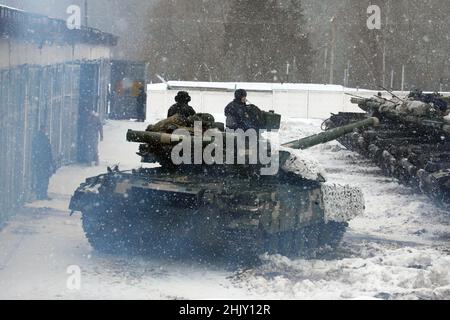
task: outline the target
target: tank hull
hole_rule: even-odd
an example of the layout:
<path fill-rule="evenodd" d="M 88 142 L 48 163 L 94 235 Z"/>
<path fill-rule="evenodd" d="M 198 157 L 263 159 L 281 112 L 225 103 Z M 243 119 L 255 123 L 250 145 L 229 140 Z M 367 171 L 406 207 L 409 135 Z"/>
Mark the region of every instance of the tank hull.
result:
<path fill-rule="evenodd" d="M 222 256 L 246 259 L 265 253 L 278 253 L 289 256 L 305 255 L 316 248 L 328 245 L 333 247 L 339 244 L 347 226 L 346 219 L 332 219 L 327 211 L 334 210 L 327 202 L 323 186 L 317 182 L 300 179 L 294 176 L 250 176 L 227 172 L 212 174 L 208 172 L 169 172 L 162 168 L 135 170 L 131 172 L 117 171 L 89 179 L 78 188 L 71 200 L 70 210 L 82 212 L 83 228 L 93 249 L 110 253 L 125 252 L 135 254 L 144 253 L 170 255 L 207 252 L 208 256 Z M 340 201 L 338 211 L 354 205 L 350 200 L 343 205 Z"/>

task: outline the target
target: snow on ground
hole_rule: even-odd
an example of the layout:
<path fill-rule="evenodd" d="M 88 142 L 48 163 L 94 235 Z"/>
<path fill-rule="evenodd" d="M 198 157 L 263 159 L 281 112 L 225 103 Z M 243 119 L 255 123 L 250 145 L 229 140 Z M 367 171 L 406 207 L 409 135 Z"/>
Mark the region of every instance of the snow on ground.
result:
<path fill-rule="evenodd" d="M 349 184 L 360 187 L 365 194 L 366 206 L 366 213 L 349 224 L 355 232 L 379 236 L 388 239 L 404 241 L 408 240 L 423 243 L 438 243 L 447 244 L 450 239 L 450 215 L 447 210 L 436 207 L 427 196 L 413 193 L 411 189 L 402 185 L 395 179 L 384 176 L 379 168 L 369 161 L 357 154 L 347 150 L 337 142 L 331 142 L 324 145 L 320 145 L 305 151 L 319 161 L 326 169 L 328 181 L 343 184 Z M 290 141 L 301 136 L 305 136 L 320 132 L 321 121 L 311 120 L 293 120 L 283 124 L 281 131 L 282 141 Z"/>
<path fill-rule="evenodd" d="M 105 141 L 100 144 L 101 163 L 99 167 L 70 166 L 59 170 L 51 180 L 50 195 L 54 200 L 36 202 L 19 211 L 0 234 L 0 299 L 12 298 L 29 299 L 284 299 L 450 299 L 450 228 L 448 212 L 433 205 L 427 197 L 415 194 L 392 179 L 384 177 L 379 169 L 363 158 L 342 148 L 339 144 L 334 142 L 309 149 L 306 153 L 316 158 L 325 168 L 329 182 L 346 183 L 358 186 L 364 191 L 367 207 L 364 215 L 353 220 L 344 242 L 336 252 L 327 252 L 312 260 L 298 259 L 292 260 L 279 256 L 263 256 L 261 265 L 242 271 L 232 271 L 218 264 L 213 266 L 196 261 L 181 261 L 98 254 L 91 249 L 83 234 L 79 215 L 70 216 L 67 207 L 72 193 L 85 178 L 105 172 L 106 167 L 119 163 L 122 171 L 140 166 L 136 145 L 125 141 L 126 129 L 145 129 L 142 123 L 110 121 L 105 128 Z M 289 120 L 281 128 L 281 141 L 290 141 L 319 131 L 321 121 Z M 81 268 L 81 290 L 70 291 L 67 287 L 67 266 L 76 265 Z"/>
<path fill-rule="evenodd" d="M 364 215 L 351 221 L 349 230 L 339 252 L 324 260 L 298 260 L 294 261 L 278 256 L 266 257 L 262 266 L 235 276 L 241 286 L 243 282 L 252 292 L 270 292 L 280 298 L 305 299 L 368 299 L 372 298 L 391 299 L 450 299 L 450 216 L 448 211 L 435 207 L 426 196 L 415 194 L 394 179 L 384 177 L 379 169 L 370 162 L 358 155 L 345 149 L 336 141 L 304 151 L 316 158 L 326 168 L 328 181 L 357 186 L 364 191 L 366 202 L 366 211 Z M 286 142 L 319 132 L 321 121 L 307 120 L 292 120 L 283 124 L 281 131 L 281 141 Z"/>

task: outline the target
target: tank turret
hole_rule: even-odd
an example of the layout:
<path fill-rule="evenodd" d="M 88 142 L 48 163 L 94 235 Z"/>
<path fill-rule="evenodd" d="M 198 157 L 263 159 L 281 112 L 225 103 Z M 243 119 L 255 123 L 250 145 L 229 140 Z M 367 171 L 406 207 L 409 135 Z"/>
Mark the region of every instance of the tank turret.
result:
<path fill-rule="evenodd" d="M 332 141 L 352 132 L 357 129 L 363 129 L 379 125 L 379 119 L 372 117 L 367 119 L 341 127 L 298 140 L 283 144 L 283 147 L 295 149 L 306 149 L 314 146 Z M 128 130 L 126 138 L 130 142 L 163 145 L 174 145 L 179 143 L 183 139 L 183 135 L 143 131 Z M 212 142 L 201 139 L 203 143 L 210 143 Z M 227 134 L 223 132 L 223 138 L 226 139 Z"/>
<path fill-rule="evenodd" d="M 180 143 L 186 138 L 190 139 L 190 143 L 194 149 L 196 145 L 201 145 L 203 149 L 212 144 L 216 144 L 220 141 L 224 155 L 226 152 L 225 147 L 230 145 L 230 141 L 233 141 L 232 145 L 236 147 L 238 145 L 237 141 L 241 138 L 248 138 L 248 136 L 241 136 L 235 132 L 231 133 L 227 132 L 216 132 L 214 140 L 209 137 L 205 138 L 203 134 L 199 135 L 179 134 L 170 134 L 158 132 L 138 131 L 129 130 L 127 133 L 127 141 L 137 143 L 141 143 L 139 155 L 143 157 L 143 162 L 158 162 L 164 165 L 170 164 L 171 160 L 167 157 L 172 156 L 172 150 L 174 146 Z M 372 117 L 354 123 L 298 140 L 293 141 L 282 145 L 283 149 L 281 159 L 285 160 L 288 157 L 286 149 L 305 149 L 332 141 L 353 132 L 358 129 L 364 129 L 379 125 L 379 119 Z M 246 149 L 243 151 L 248 153 L 252 151 L 248 144 L 240 144 Z M 255 147 L 258 154 L 261 145 L 265 146 L 265 143 L 258 142 Z M 269 120 L 271 128 L 279 128 L 279 123 L 274 125 L 273 121 Z M 236 150 L 234 154 L 236 156 L 240 150 Z M 258 135 L 258 139 L 264 139 Z"/>
<path fill-rule="evenodd" d="M 423 101 L 410 98 L 403 100 L 399 98 L 394 98 L 393 100 L 389 100 L 377 97 L 368 99 L 354 98 L 350 99 L 352 103 L 357 105 L 369 115 L 373 115 L 386 120 L 396 121 L 418 125 L 431 128 L 449 129 L 445 125 L 450 125 L 450 119 L 445 117 L 448 115 L 447 109 L 448 106 L 445 100 L 439 98 L 431 99 L 435 103 L 427 103 Z"/>

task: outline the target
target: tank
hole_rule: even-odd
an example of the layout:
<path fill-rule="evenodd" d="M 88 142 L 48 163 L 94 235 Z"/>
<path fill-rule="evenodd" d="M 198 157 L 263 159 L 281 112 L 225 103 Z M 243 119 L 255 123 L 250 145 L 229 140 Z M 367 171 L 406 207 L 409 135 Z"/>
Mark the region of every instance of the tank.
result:
<path fill-rule="evenodd" d="M 380 119 L 380 125 L 369 129 L 358 129 L 353 134 L 341 137 L 337 140 L 347 148 L 357 152 L 371 160 L 382 169 L 385 175 L 396 178 L 402 183 L 412 188 L 416 191 L 426 194 L 436 203 L 447 207 L 450 203 L 450 119 L 448 107 L 449 99 L 437 93 L 431 94 L 424 94 L 419 91 L 409 93 L 408 97 L 404 99 L 393 95 L 392 99 L 385 99 L 378 96 L 370 98 L 352 97 L 352 103 L 357 104 L 364 113 L 340 113 L 334 115 L 324 123 L 327 130 L 375 116 Z"/>
<path fill-rule="evenodd" d="M 356 129 L 375 125 L 379 120 L 372 118 L 282 145 L 278 153 L 259 133 L 257 140 L 260 150 L 265 149 L 274 162 L 263 165 L 261 161 L 251 163 L 250 158 L 254 153 L 248 140 L 238 148 L 239 133 L 224 130 L 224 125 L 215 123 L 211 115 L 202 115 L 203 120 L 207 119 L 207 128 L 197 123 L 194 127 L 172 127 L 174 119 L 151 126 L 145 131 L 127 131 L 127 141 L 141 144 L 138 153 L 149 168 L 140 168 L 127 172 L 120 171 L 117 167 L 108 169 L 108 173 L 87 179 L 76 191 L 71 200 L 70 209 L 82 213 L 82 224 L 87 238 L 94 249 L 107 253 L 156 254 L 171 256 L 182 254 L 205 254 L 209 257 L 226 257 L 245 260 L 252 259 L 264 253 L 292 256 L 305 255 L 320 247 L 338 245 L 344 234 L 349 220 L 364 212 L 364 200 L 362 192 L 357 188 L 326 183 L 322 173 L 308 167 L 301 150 L 312 146 L 330 141 L 352 132 Z M 204 159 L 192 164 L 188 163 L 174 164 L 173 153 L 186 140 L 190 140 L 184 145 L 204 151 L 225 143 L 225 149 L 215 149 L 214 157 L 228 152 L 231 148 L 226 142 L 235 142 L 233 160 L 242 154 L 247 161 L 241 164 L 232 161 L 209 163 Z M 273 112 L 264 113 L 261 129 L 274 130 L 279 129 L 281 117 Z M 194 152 L 185 158 L 195 160 Z"/>

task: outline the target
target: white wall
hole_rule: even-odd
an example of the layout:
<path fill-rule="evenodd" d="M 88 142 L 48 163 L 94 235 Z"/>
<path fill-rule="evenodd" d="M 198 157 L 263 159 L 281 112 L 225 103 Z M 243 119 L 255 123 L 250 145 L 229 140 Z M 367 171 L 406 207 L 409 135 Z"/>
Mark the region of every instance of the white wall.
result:
<path fill-rule="evenodd" d="M 264 110 L 273 110 L 284 117 L 295 118 L 311 118 L 324 119 L 329 117 L 331 113 L 344 112 L 362 112 L 358 107 L 350 103 L 350 96 L 346 96 L 344 92 L 312 91 L 274 91 L 270 92 L 249 92 L 248 97 L 249 101 Z M 224 111 L 226 105 L 234 99 L 234 92 L 214 91 L 208 91 L 190 90 L 189 93 L 192 98 L 191 104 L 197 112 L 210 113 L 216 116 L 223 115 Z M 166 118 L 169 107 L 175 103 L 174 99 L 178 90 L 148 90 L 147 113 L 147 120 L 151 122 Z M 372 96 L 375 92 L 370 93 L 364 92 L 363 96 Z"/>
<path fill-rule="evenodd" d="M 251 91 L 248 92 L 248 99 L 252 103 L 267 111 L 272 110 L 280 114 L 285 118 L 296 118 L 325 119 L 329 118 L 331 113 L 346 112 L 364 112 L 358 106 L 351 103 L 351 94 L 362 97 L 368 98 L 377 94 L 377 91 L 365 90 L 360 90 L 348 88 L 336 89 L 328 89 L 324 86 L 324 90 L 301 90 L 297 89 L 293 90 Z M 191 104 L 197 112 L 210 113 L 214 115 L 218 121 L 223 121 L 223 115 L 225 106 L 234 99 L 234 91 L 216 90 L 202 91 L 197 88 L 188 91 L 192 98 Z M 159 85 L 149 85 L 147 107 L 147 121 L 152 122 L 162 119 L 166 117 L 168 109 L 175 103 L 174 98 L 179 90 L 168 90 Z M 394 92 L 399 96 L 406 96 L 409 92 Z M 382 95 L 387 98 L 391 97 L 387 92 Z"/>

